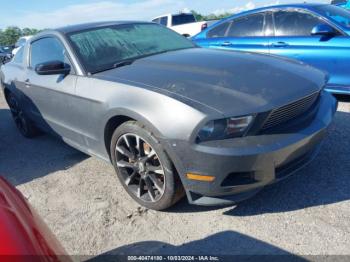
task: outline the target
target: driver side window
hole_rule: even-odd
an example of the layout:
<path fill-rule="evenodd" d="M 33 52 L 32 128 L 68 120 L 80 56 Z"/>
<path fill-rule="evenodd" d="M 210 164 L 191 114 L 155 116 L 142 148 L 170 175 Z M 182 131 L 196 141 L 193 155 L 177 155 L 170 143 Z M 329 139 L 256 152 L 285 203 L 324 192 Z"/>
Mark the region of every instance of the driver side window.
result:
<path fill-rule="evenodd" d="M 274 13 L 275 27 L 275 36 L 311 36 L 311 32 L 314 27 L 320 24 L 324 24 L 325 22 L 315 16 L 307 13 L 294 11 L 278 11 Z"/>
<path fill-rule="evenodd" d="M 34 69 L 36 65 L 43 63 L 51 61 L 61 61 L 63 62 L 71 65 L 67 56 L 65 48 L 59 40 L 53 37 L 46 37 L 48 38 L 43 38 L 36 41 L 31 44 L 30 62 L 30 66 Z"/>

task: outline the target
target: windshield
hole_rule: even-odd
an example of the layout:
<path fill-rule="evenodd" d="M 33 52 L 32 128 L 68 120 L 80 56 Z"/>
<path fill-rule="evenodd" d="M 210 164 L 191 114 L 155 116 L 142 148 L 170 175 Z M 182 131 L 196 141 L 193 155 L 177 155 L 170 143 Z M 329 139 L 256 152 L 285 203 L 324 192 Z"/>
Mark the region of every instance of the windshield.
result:
<path fill-rule="evenodd" d="M 323 5 L 321 6 L 315 7 L 315 8 L 318 12 L 319 13 L 325 17 L 345 28 L 349 29 L 350 27 L 350 13 L 349 11 L 337 6 L 327 5 Z"/>
<path fill-rule="evenodd" d="M 107 27 L 91 29 L 73 33 L 68 35 L 69 40 L 71 41 L 72 45 L 85 68 L 90 74 L 114 68 L 121 62 L 128 60 L 134 60 L 143 57 L 165 52 L 196 47 L 195 45 L 184 37 L 164 27 L 154 24 L 141 24 L 135 24 L 113 25 Z"/>
<path fill-rule="evenodd" d="M 172 20 L 172 26 L 180 25 L 190 23 L 196 22 L 195 17 L 191 14 L 180 14 L 178 15 L 173 15 Z"/>

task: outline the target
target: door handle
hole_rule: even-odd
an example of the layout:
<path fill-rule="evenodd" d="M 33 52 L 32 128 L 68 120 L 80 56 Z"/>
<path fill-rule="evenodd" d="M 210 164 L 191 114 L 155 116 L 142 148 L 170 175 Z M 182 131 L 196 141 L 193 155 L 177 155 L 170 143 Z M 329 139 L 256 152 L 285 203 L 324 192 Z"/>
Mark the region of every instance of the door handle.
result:
<path fill-rule="evenodd" d="M 31 86 L 30 80 L 28 79 L 26 79 L 25 82 L 25 86 L 26 88 L 30 88 Z"/>
<path fill-rule="evenodd" d="M 280 41 L 281 42 L 272 43 L 271 45 L 274 47 L 287 47 L 288 45 L 288 43 Z"/>
<path fill-rule="evenodd" d="M 228 41 L 224 42 L 220 45 L 223 46 L 232 46 L 232 43 Z"/>

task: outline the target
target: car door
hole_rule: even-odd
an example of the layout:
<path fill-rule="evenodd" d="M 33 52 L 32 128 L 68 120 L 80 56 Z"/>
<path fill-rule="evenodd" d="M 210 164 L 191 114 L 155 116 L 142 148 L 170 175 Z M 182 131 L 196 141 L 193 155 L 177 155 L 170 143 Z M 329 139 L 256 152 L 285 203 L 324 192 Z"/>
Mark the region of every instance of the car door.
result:
<path fill-rule="evenodd" d="M 207 41 L 207 47 L 234 50 L 269 53 L 269 48 L 268 35 L 271 30 L 269 31 L 266 26 L 268 17 L 267 13 L 263 12 L 236 18 L 228 21 L 219 25 L 208 31 L 207 36 L 206 43 Z"/>
<path fill-rule="evenodd" d="M 344 35 L 334 27 L 334 30 L 339 33 L 333 36 L 312 35 L 311 32 L 314 27 L 321 24 L 327 24 L 327 21 L 313 14 L 303 10 L 279 10 L 273 13 L 275 28 L 275 36 L 271 37 L 270 42 L 270 54 L 285 56 L 299 60 L 316 67 L 329 73 L 330 77 L 329 83 L 346 84 L 350 84 L 347 79 L 350 72 L 350 66 L 349 37 Z"/>
<path fill-rule="evenodd" d="M 61 41 L 54 36 L 39 39 L 30 43 L 29 50 L 30 54 L 29 61 L 29 65 L 26 71 L 26 80 L 25 78 L 26 93 L 30 100 L 30 112 L 37 125 L 52 133 L 64 138 L 76 139 L 77 135 L 74 130 L 74 126 L 76 122 L 72 114 L 72 110 L 74 101 L 75 89 L 77 78 L 65 48 Z M 71 65 L 72 71 L 67 75 L 40 75 L 35 72 L 35 67 L 39 64 L 51 61 L 61 61 Z"/>

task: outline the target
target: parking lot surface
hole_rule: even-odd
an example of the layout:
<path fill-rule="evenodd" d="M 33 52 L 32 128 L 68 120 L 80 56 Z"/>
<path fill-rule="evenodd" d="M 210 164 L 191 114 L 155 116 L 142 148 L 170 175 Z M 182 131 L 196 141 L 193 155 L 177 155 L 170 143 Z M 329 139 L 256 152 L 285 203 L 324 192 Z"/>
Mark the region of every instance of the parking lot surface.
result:
<path fill-rule="evenodd" d="M 216 255 L 237 254 L 243 255 L 264 254 L 327 255 L 350 255 L 350 103 L 345 101 L 340 104 L 333 124 L 318 156 L 312 163 L 288 179 L 265 189 L 253 198 L 234 207 L 225 207 L 207 208 L 188 205 L 185 199 L 167 212 L 158 212 L 144 209 L 137 205 L 127 194 L 119 183 L 111 165 L 96 158 L 88 156 L 72 148 L 55 138 L 46 135 L 30 140 L 23 138 L 16 129 L 1 92 L 0 97 L 0 173 L 20 190 L 42 217 L 57 237 L 69 254 L 95 256 L 106 254 L 208 254 Z"/>

